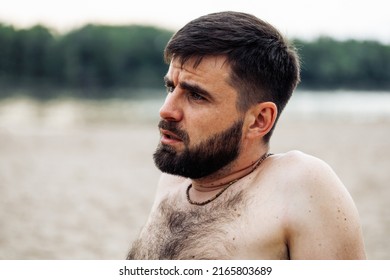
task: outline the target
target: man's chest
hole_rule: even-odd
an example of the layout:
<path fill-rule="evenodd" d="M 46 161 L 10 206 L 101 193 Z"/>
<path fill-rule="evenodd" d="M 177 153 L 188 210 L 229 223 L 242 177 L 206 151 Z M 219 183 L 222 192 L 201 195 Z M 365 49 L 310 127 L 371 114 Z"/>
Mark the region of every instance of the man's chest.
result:
<path fill-rule="evenodd" d="M 279 230 L 265 217 L 257 217 L 251 214 L 251 208 L 241 192 L 231 198 L 206 207 L 195 207 L 183 208 L 177 207 L 177 201 L 170 199 L 163 200 L 155 211 L 151 215 L 146 225 L 128 255 L 128 259 L 222 259 L 279 258 L 281 253 L 280 244 L 273 232 Z"/>

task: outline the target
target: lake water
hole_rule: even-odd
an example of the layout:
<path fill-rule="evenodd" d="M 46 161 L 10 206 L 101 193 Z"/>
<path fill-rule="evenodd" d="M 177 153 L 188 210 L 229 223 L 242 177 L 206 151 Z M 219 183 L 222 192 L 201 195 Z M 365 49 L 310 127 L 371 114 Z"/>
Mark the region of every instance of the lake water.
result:
<path fill-rule="evenodd" d="M 25 98 L 13 98 L 0 101 L 0 127 L 15 128 L 19 127 L 28 129 L 31 125 L 36 125 L 59 128 L 82 124 L 108 122 L 106 123 L 127 122 L 157 122 L 159 117 L 158 112 L 164 101 L 162 95 L 161 99 L 137 99 L 119 100 L 115 99 L 104 101 L 90 101 L 70 99 L 60 99 L 47 102 L 39 102 Z M 373 121 L 390 120 L 390 92 L 363 92 L 343 91 L 321 92 L 297 91 L 293 96 L 282 115 L 285 118 L 302 118 L 341 119 L 346 118 L 358 121 Z"/>
<path fill-rule="evenodd" d="M 356 92 L 352 91 L 318 92 L 302 91 L 300 92 L 296 92 L 286 108 L 286 113 L 300 117 L 310 117 L 338 118 L 342 117 L 351 118 L 361 121 L 373 121 L 377 120 L 390 119 L 390 92 Z"/>

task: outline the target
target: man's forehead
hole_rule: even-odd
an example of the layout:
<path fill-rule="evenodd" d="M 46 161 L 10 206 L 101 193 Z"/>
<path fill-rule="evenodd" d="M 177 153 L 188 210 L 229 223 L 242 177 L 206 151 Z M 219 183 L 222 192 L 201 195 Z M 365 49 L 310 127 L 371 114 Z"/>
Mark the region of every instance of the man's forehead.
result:
<path fill-rule="evenodd" d="M 222 75 L 227 79 L 230 75 L 230 66 L 228 62 L 226 57 L 221 55 L 222 56 L 214 56 L 196 57 L 192 57 L 183 61 L 181 58 L 173 58 L 170 63 L 167 77 L 175 72 L 184 72 L 195 75 L 202 75 L 207 74 L 205 75 L 214 74 L 212 75 L 218 74 Z"/>

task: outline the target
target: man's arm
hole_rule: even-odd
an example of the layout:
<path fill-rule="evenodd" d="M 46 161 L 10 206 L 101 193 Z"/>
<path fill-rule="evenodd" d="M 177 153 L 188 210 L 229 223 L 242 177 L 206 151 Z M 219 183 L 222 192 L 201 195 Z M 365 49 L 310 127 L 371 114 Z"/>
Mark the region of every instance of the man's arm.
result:
<path fill-rule="evenodd" d="M 357 210 L 352 199 L 344 186 L 337 176 L 329 166 L 323 162 L 315 158 L 299 153 L 297 153 L 297 163 L 294 168 L 297 171 L 293 179 L 294 184 L 289 194 L 287 218 L 287 242 L 289 249 L 289 254 L 291 259 L 326 259 L 330 260 L 341 259 L 366 259 L 365 252 L 360 222 Z"/>

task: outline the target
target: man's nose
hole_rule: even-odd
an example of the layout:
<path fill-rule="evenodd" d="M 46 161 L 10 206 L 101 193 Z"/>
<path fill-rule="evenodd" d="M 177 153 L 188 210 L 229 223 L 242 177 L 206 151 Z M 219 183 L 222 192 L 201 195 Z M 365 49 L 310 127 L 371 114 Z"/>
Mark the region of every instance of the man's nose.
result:
<path fill-rule="evenodd" d="M 160 112 L 160 117 L 165 120 L 172 121 L 180 121 L 183 117 L 183 112 L 181 104 L 179 98 L 177 91 L 176 93 L 177 88 L 176 90 L 168 94 L 166 98 L 164 103 L 160 109 L 159 114 Z"/>

